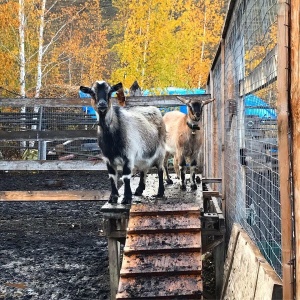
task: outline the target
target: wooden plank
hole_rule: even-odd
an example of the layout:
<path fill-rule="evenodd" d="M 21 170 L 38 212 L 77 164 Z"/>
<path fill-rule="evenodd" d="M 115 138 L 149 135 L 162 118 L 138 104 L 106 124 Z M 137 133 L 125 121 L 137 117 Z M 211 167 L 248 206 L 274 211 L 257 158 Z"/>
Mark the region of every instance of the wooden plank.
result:
<path fill-rule="evenodd" d="M 115 294 L 116 296 L 118 289 L 119 280 L 120 262 L 120 245 L 118 241 L 114 238 L 108 238 L 108 247 L 109 267 L 110 280 L 111 296 L 111 300 L 117 299 L 116 298 Z"/>
<path fill-rule="evenodd" d="M 288 3 L 284 0 L 278 0 L 278 16 L 277 20 L 278 36 L 278 70 L 277 87 L 278 91 L 277 100 L 278 139 L 278 152 L 279 178 L 280 193 L 281 215 L 282 257 L 283 298 L 284 299 L 294 299 L 293 284 L 293 273 L 291 259 L 294 256 L 292 248 L 292 221 L 291 192 L 291 184 L 289 180 L 291 174 L 289 165 L 292 165 L 290 158 L 290 144 L 289 111 L 289 84 L 288 71 L 290 67 L 288 55 L 289 43 L 288 45 L 289 27 L 288 20 L 290 19 L 289 14 L 290 8 Z"/>
<path fill-rule="evenodd" d="M 178 212 L 177 214 L 154 215 L 150 216 L 134 216 L 130 215 L 127 231 L 129 233 L 136 232 L 134 233 L 156 232 L 160 232 L 162 231 L 167 232 L 183 230 L 188 231 L 199 231 L 201 226 L 199 216 L 199 212 L 193 213 L 185 213 L 183 214 Z"/>
<path fill-rule="evenodd" d="M 202 178 L 202 183 L 222 183 L 222 178 Z"/>
<path fill-rule="evenodd" d="M 223 196 L 217 191 L 214 191 L 210 190 L 212 191 L 203 191 L 202 194 L 203 192 L 203 197 L 205 198 L 209 198 L 213 196 L 214 197 L 219 197 Z"/>
<path fill-rule="evenodd" d="M 101 160 L 90 160 L 92 161 L 87 160 L 81 161 L 83 160 L 65 161 L 54 161 L 36 160 L 12 161 L 0 160 L 0 170 L 11 171 L 32 171 L 36 170 L 43 171 L 57 171 L 66 170 L 73 171 L 77 170 L 100 171 L 107 171 L 106 164 Z"/>
<path fill-rule="evenodd" d="M 224 267 L 224 281 L 221 299 L 226 299 L 230 300 L 237 299 L 272 299 L 273 291 L 276 285 L 280 285 L 281 281 L 274 271 L 269 265 L 256 246 L 247 234 L 240 226 L 235 224 L 233 227 L 233 231 L 230 238 L 226 261 Z"/>
<path fill-rule="evenodd" d="M 23 131 L 0 131 L 0 141 L 46 141 L 61 140 L 74 139 L 78 140 L 85 139 L 97 139 L 97 133 L 96 128 L 92 130 L 68 130 L 46 131 L 33 130 Z"/>
<path fill-rule="evenodd" d="M 223 279 L 223 283 L 221 295 L 220 299 L 224 299 L 225 292 L 227 288 L 229 281 L 230 274 L 232 269 L 234 254 L 236 247 L 239 235 L 242 229 L 242 228 L 239 224 L 235 223 L 234 223 L 232 227 L 232 230 L 230 235 L 230 239 L 228 244 L 226 258 L 225 260 L 223 274 L 224 274 Z"/>
<path fill-rule="evenodd" d="M 292 157 L 293 183 L 294 187 L 293 191 L 294 195 L 293 200 L 294 207 L 295 233 L 295 273 L 300 275 L 300 201 L 297 199 L 300 199 L 300 126 L 300 84 L 299 86 L 300 79 L 300 38 L 299 34 L 300 30 L 300 4 L 299 0 L 290 0 L 291 10 L 290 9 L 291 17 L 290 15 L 291 25 L 290 38 L 291 44 L 291 61 L 290 65 L 291 69 L 291 95 L 290 93 L 291 101 L 290 100 L 291 107 L 290 111 L 292 118 L 292 138 L 291 136 L 292 144 Z M 294 284 L 296 290 L 294 295 L 295 299 L 300 299 L 300 276 L 296 276 Z"/>
<path fill-rule="evenodd" d="M 183 275 L 179 276 L 175 275 L 170 277 L 162 276 L 157 276 L 145 278 L 143 277 L 139 278 L 129 278 L 125 281 L 121 281 L 119 287 L 119 291 L 116 298 L 119 299 L 137 299 L 141 298 L 152 299 L 201 299 L 203 287 L 201 276 L 185 276 Z"/>
<path fill-rule="evenodd" d="M 257 276 L 259 268 L 259 264 L 257 262 L 257 257 L 262 258 L 258 249 L 254 245 L 250 238 L 245 234 L 241 239 L 242 231 L 239 235 L 234 253 L 234 258 L 233 258 L 231 271 L 229 277 L 227 288 L 222 299 L 253 299 L 254 294 L 257 281 Z"/>
<path fill-rule="evenodd" d="M 164 204 L 162 203 L 153 205 L 151 202 L 151 204 L 147 203 L 138 203 L 133 205 L 132 204 L 130 211 L 131 216 L 140 215 L 146 216 L 149 215 L 155 215 L 166 214 L 176 212 L 186 213 L 191 212 L 200 212 L 200 207 L 197 205 L 193 203 L 176 203 L 172 204 L 170 203 Z"/>
<path fill-rule="evenodd" d="M 221 144 L 222 142 L 222 147 L 221 162 L 218 162 L 221 164 L 222 184 L 221 190 L 222 194 L 222 208 L 225 213 L 226 210 L 226 183 L 225 178 L 226 174 L 225 161 L 225 135 L 226 137 L 225 131 L 226 125 L 225 112 L 226 114 L 225 105 L 225 40 L 226 39 L 222 38 L 221 43 L 221 103 L 221 119 L 222 137 Z"/>
<path fill-rule="evenodd" d="M 129 256 L 125 255 L 123 256 L 122 267 L 121 274 L 120 272 L 121 277 L 130 277 L 138 275 L 143 275 L 147 276 L 147 274 L 156 275 L 160 275 L 172 272 L 178 274 L 201 274 L 202 267 L 201 258 L 201 254 L 200 250 L 195 252 L 186 252 L 168 253 L 160 254 L 162 253 L 152 254 L 134 254 Z"/>
<path fill-rule="evenodd" d="M 107 202 L 101 207 L 101 211 L 106 214 L 109 213 L 127 213 L 129 216 L 130 206 L 131 205 L 124 205 L 119 203 L 113 204 Z"/>
<path fill-rule="evenodd" d="M 189 251 L 197 251 L 201 246 L 201 236 L 200 232 L 184 232 L 164 234 L 163 233 L 139 234 L 128 234 L 126 240 L 126 244 L 124 248 L 124 253 L 136 253 L 140 251 L 151 252 L 160 252 Z"/>
<path fill-rule="evenodd" d="M 225 243 L 224 241 L 220 243 L 213 248 L 213 255 L 215 271 L 215 281 L 216 297 L 217 299 L 220 298 L 222 289 L 223 277 L 224 268 L 225 250 Z"/>
<path fill-rule="evenodd" d="M 54 191 L 0 191 L 0 201 L 72 201 L 70 200 L 85 201 L 96 200 L 107 201 L 109 197 L 110 193 L 109 191 L 98 191 L 88 190 L 82 191 L 66 190 L 68 191 L 60 190 Z"/>
<path fill-rule="evenodd" d="M 282 296 L 282 283 L 281 281 L 269 264 L 264 261 L 260 261 L 260 265 L 258 274 L 257 279 L 257 283 L 254 296 L 253 299 L 283 299 Z"/>
<path fill-rule="evenodd" d="M 9 98 L 0 98 L 0 106 L 17 107 L 27 106 L 28 107 L 40 106 L 47 107 L 72 107 L 91 106 L 91 98 L 27 98 L 23 99 Z M 176 95 L 159 95 L 155 96 L 144 96 L 126 97 L 126 106 L 134 106 L 141 105 L 145 106 L 149 105 L 160 106 L 175 106 L 182 105 L 181 101 L 177 99 Z M 205 99 L 209 99 L 211 98 L 210 94 L 206 94 L 200 95 L 190 94 L 192 95 L 180 95 L 180 97 L 192 98 Z"/>

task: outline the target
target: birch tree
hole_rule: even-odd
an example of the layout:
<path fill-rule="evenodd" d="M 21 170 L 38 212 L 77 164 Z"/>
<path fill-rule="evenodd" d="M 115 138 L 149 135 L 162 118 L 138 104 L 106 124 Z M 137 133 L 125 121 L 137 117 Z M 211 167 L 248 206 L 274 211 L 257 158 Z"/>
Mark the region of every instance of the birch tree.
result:
<path fill-rule="evenodd" d="M 20 94 L 22 98 L 26 98 L 26 84 L 25 77 L 26 73 L 25 60 L 25 9 L 24 0 L 19 0 L 19 62 L 20 72 L 19 76 L 20 88 Z M 25 107 L 21 109 L 25 112 Z"/>

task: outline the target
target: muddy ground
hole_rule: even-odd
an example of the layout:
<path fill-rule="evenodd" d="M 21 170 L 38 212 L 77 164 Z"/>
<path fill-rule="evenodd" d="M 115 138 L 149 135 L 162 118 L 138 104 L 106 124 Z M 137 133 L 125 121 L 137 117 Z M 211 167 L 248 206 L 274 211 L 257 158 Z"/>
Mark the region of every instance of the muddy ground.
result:
<path fill-rule="evenodd" d="M 90 201 L 46 202 L 0 202 L 0 299 L 69 300 L 99 300 L 110 299 L 107 242 L 102 231 L 102 218 L 100 210 L 104 202 L 100 201 Z M 0 191 L 11 190 L 109 190 L 110 186 L 106 172 L 86 172 L 82 171 L 72 172 L 60 171 L 62 172 L 0 172 Z M 212 260 L 204 260 L 205 287 L 208 292 L 214 293 L 213 267 Z M 49 186 L 49 180 L 59 180 L 60 185 Z"/>

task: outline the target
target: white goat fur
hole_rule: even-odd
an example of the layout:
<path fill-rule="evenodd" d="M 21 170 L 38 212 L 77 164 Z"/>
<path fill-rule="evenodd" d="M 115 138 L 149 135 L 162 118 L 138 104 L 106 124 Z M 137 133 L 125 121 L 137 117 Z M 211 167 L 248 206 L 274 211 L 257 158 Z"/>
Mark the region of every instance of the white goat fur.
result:
<path fill-rule="evenodd" d="M 117 166 L 123 167 L 122 178 L 124 185 L 124 198 L 121 203 L 127 204 L 131 203 L 132 195 L 130 184 L 130 180 L 133 168 L 136 167 L 140 172 L 140 180 L 139 185 L 134 194 L 140 196 L 145 188 L 145 181 L 148 170 L 153 166 L 158 167 L 159 183 L 158 196 L 163 196 L 164 192 L 163 179 L 163 164 L 165 153 L 165 146 L 166 132 L 165 127 L 160 110 L 154 106 L 142 107 L 128 107 L 112 106 L 111 93 L 123 88 L 121 83 L 111 86 L 107 83 L 102 81 L 97 81 L 90 87 L 79 87 L 83 92 L 88 93 L 92 96 L 92 104 L 99 115 L 98 138 L 100 148 L 107 164 L 108 172 L 112 187 L 112 191 L 109 202 L 114 203 L 118 200 L 117 181 Z"/>

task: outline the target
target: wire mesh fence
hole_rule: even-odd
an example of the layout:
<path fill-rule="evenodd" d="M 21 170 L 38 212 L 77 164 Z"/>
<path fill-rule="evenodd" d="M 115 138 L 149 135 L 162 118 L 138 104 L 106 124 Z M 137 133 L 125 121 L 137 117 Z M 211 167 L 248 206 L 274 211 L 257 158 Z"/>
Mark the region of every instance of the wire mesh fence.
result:
<path fill-rule="evenodd" d="M 227 232 L 230 233 L 233 223 L 240 223 L 247 231 L 278 275 L 282 276 L 281 251 L 281 229 L 278 161 L 278 129 L 276 109 L 277 101 L 277 67 L 278 63 L 277 46 L 277 37 L 278 27 L 277 20 L 278 0 L 238 0 L 231 4 L 224 29 L 221 50 L 218 52 L 210 74 L 209 88 L 216 100 L 214 104 L 217 113 L 214 119 L 216 124 L 213 131 L 214 145 L 220 145 L 223 131 L 224 151 L 224 186 L 226 198 L 226 212 Z M 221 175 L 222 157 L 222 149 L 218 147 L 210 155 L 219 163 L 212 169 L 207 169 L 209 175 Z M 223 104 L 224 124 L 218 112 L 222 110 Z M 225 76 L 222 80 L 222 71 Z M 221 124 L 225 125 L 222 131 Z"/>
<path fill-rule="evenodd" d="M 96 138 L 83 140 L 81 139 L 66 139 L 67 133 L 71 131 L 90 130 L 94 128 L 96 123 L 96 115 L 88 112 L 86 106 L 78 107 L 57 107 L 29 106 L 25 107 L 13 106 L 1 106 L 0 119 L 0 132 L 3 136 L 0 146 L 1 159 L 6 160 L 45 160 L 66 159 L 70 158 L 75 159 L 82 159 L 85 157 L 93 157 L 99 154 L 100 150 L 97 144 Z M 40 140 L 33 140 L 41 133 L 45 133 L 44 138 Z M 50 136 L 53 132 L 57 132 L 54 136 Z M 47 141 L 47 134 L 50 135 Z M 33 135 L 34 131 L 38 134 Z"/>

